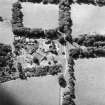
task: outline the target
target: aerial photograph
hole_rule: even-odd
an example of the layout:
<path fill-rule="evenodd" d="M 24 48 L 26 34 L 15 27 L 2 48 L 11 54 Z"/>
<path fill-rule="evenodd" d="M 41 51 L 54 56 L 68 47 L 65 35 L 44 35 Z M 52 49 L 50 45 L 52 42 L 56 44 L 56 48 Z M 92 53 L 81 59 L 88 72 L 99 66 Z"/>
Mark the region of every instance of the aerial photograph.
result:
<path fill-rule="evenodd" d="M 105 105 L 105 0 L 0 0 L 0 105 Z"/>

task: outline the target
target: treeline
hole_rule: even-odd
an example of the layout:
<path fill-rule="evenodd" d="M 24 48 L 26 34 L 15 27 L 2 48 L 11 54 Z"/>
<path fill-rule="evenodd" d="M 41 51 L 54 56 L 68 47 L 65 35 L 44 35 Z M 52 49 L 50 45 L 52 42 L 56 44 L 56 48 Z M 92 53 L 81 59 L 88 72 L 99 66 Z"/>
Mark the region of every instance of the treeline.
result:
<path fill-rule="evenodd" d="M 77 1 L 69 0 L 65 0 L 67 1 L 74 3 L 75 2 L 81 4 L 91 4 L 97 6 L 97 5 L 100 6 L 104 6 L 105 4 L 105 0 L 75 0 Z M 20 0 L 18 1 L 24 2 L 28 2 L 37 3 L 41 3 L 42 2 L 44 4 L 49 4 L 47 3 L 55 4 L 59 4 L 60 2 L 60 0 Z M 65 1 L 63 0 L 61 0 L 63 1 Z"/>
<path fill-rule="evenodd" d="M 12 13 L 12 26 L 13 30 L 18 27 L 21 27 L 19 28 L 23 27 L 23 13 L 21 11 L 22 7 L 20 3 L 18 2 L 17 2 L 13 4 Z"/>
<path fill-rule="evenodd" d="M 70 38 L 69 42 L 70 40 L 70 43 L 72 43 L 72 39 L 71 35 L 72 31 L 72 28 L 71 28 L 73 24 L 72 23 L 71 14 L 70 10 L 71 12 L 71 7 L 70 6 L 73 2 L 73 0 L 61 0 L 59 4 L 59 29 L 61 33 L 62 31 L 63 35 L 63 36 L 68 37 Z"/>
<path fill-rule="evenodd" d="M 97 35 L 89 35 L 85 34 L 87 35 L 82 35 L 77 38 L 75 38 L 72 40 L 80 45 L 88 47 L 90 46 L 91 48 L 91 46 L 94 47 L 105 46 L 105 36 L 103 35 L 95 34 Z"/>
<path fill-rule="evenodd" d="M 11 56 L 12 50 L 11 46 L 4 44 L 0 43 L 0 67 L 4 67 L 7 66 L 7 65 L 9 61 L 10 59 L 11 61 Z"/>
<path fill-rule="evenodd" d="M 77 0 L 76 2 L 80 4 L 91 4 L 97 6 L 97 5 L 100 6 L 104 6 L 105 4 L 105 0 Z"/>
<path fill-rule="evenodd" d="M 50 75 L 58 75 L 56 74 L 61 73 L 62 69 L 62 65 L 59 64 L 59 65 L 46 66 L 42 67 L 40 65 L 40 67 L 26 68 L 24 70 L 25 74 L 26 72 L 27 77 L 35 76 L 36 77 Z"/>
<path fill-rule="evenodd" d="M 18 1 L 24 2 L 28 2 L 37 3 L 41 3 L 42 2 L 44 4 L 49 4 L 47 3 L 54 4 L 58 4 L 60 0 L 20 0 Z"/>
<path fill-rule="evenodd" d="M 71 43 L 73 42 L 72 39 L 71 32 L 72 34 L 72 25 L 73 25 L 71 17 L 71 5 L 73 2 L 73 0 L 61 0 L 59 4 L 59 28 L 60 32 L 62 32 L 64 37 L 61 38 L 61 40 L 58 40 L 64 45 L 66 45 L 66 43 L 68 40 L 70 44 Z M 68 78 L 70 79 L 67 81 L 64 80 L 66 79 L 61 78 L 62 82 L 61 83 L 62 83 L 63 81 L 63 85 L 61 84 L 60 83 L 60 80 L 59 83 L 60 85 L 62 85 L 64 89 L 66 86 L 66 81 L 68 84 L 68 90 L 64 92 L 62 97 L 63 99 L 62 105 L 75 105 L 74 99 L 75 97 L 75 89 L 74 85 L 75 87 L 74 76 L 73 65 L 74 65 L 72 61 L 74 60 L 72 58 L 71 60 L 71 56 L 68 62 L 69 76 Z"/>
<path fill-rule="evenodd" d="M 71 56 L 75 59 L 81 58 L 79 59 L 86 58 L 94 58 L 101 57 L 105 57 L 105 48 L 101 47 L 97 48 L 98 47 L 88 47 L 86 48 L 88 49 L 84 50 L 80 48 L 72 49 L 70 51 L 70 56 Z"/>
<path fill-rule="evenodd" d="M 52 40 L 57 39 L 61 36 L 60 35 L 57 31 L 57 29 L 54 29 L 44 30 L 40 28 L 35 29 L 37 28 L 33 29 L 24 27 L 18 27 L 13 30 L 14 35 L 19 36 L 23 37 L 21 36 L 29 38 L 35 38 L 36 39 L 41 38 L 46 39 L 44 38 L 51 39 Z"/>
<path fill-rule="evenodd" d="M 24 40 L 20 39 L 21 40 L 14 40 L 13 44 L 15 49 L 14 48 L 14 53 L 17 57 L 18 56 L 22 53 L 21 52 L 20 50 L 23 48 L 25 48 L 24 44 Z"/>
<path fill-rule="evenodd" d="M 73 3 L 73 2 L 75 2 L 80 4 L 91 4 L 96 6 L 98 5 L 98 6 L 104 6 L 105 5 L 105 0 L 76 0 L 76 1 L 73 1 L 73 0 L 68 0 L 69 1 Z M 41 3 L 42 2 L 43 4 L 48 4 L 48 3 L 51 3 L 51 4 L 59 4 L 60 3 L 60 0 L 18 0 L 22 2 L 32 2 L 32 3 Z M 64 1 L 64 0 L 61 0 Z M 67 0 L 66 0 L 67 1 Z"/>
<path fill-rule="evenodd" d="M 67 88 L 65 92 L 64 90 L 63 97 L 63 101 L 62 105 L 75 105 L 74 99 L 76 98 L 75 93 L 75 79 L 76 81 L 74 74 L 74 59 L 70 56 L 68 60 L 68 70 L 69 76 L 68 74 L 69 77 L 67 78 L 69 78 L 67 82 L 68 84 L 68 88 Z M 65 83 L 65 82 L 64 81 L 64 83 Z"/>
<path fill-rule="evenodd" d="M 11 76 L 13 74 L 15 74 L 16 70 L 15 66 L 14 68 L 14 63 L 12 49 L 10 45 L 0 43 L 0 83 L 3 82 L 13 79 Z"/>

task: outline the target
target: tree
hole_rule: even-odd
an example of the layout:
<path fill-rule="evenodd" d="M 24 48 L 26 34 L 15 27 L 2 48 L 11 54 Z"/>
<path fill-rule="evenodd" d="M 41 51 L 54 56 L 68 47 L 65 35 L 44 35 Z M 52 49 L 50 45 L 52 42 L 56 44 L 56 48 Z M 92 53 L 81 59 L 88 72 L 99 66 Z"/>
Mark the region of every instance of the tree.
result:
<path fill-rule="evenodd" d="M 20 72 L 24 71 L 22 69 L 22 64 L 20 63 L 18 63 L 17 66 L 19 72 Z"/>
<path fill-rule="evenodd" d="M 66 45 L 66 41 L 65 41 L 64 37 L 60 37 L 62 38 L 59 38 L 59 41 L 61 45 Z"/>
<path fill-rule="evenodd" d="M 67 84 L 65 78 L 64 80 L 64 76 L 62 75 L 60 75 L 58 79 L 59 85 L 64 88 L 65 88 Z"/>
<path fill-rule="evenodd" d="M 38 65 L 40 65 L 39 59 L 35 56 L 33 58 L 33 62 Z"/>
<path fill-rule="evenodd" d="M 3 22 L 3 19 L 0 15 L 0 21 Z"/>

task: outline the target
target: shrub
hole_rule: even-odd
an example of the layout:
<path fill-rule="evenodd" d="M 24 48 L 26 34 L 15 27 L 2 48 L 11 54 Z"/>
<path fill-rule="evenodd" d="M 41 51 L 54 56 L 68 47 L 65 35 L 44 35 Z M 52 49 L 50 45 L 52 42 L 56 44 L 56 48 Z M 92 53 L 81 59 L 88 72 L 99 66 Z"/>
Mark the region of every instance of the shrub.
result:
<path fill-rule="evenodd" d="M 77 3 L 82 4 L 80 3 L 91 4 L 96 5 L 96 4 L 95 0 L 78 0 Z"/>
<path fill-rule="evenodd" d="M 44 67 L 45 68 L 41 67 L 37 67 L 35 72 L 35 76 L 44 76 L 48 74 L 48 66 Z"/>
<path fill-rule="evenodd" d="M 33 58 L 33 62 L 38 65 L 40 65 L 39 59 L 38 58 L 34 56 Z"/>
<path fill-rule="evenodd" d="M 63 101 L 62 105 L 75 105 L 75 104 L 71 97 L 66 95 L 65 95 L 63 99 Z"/>
<path fill-rule="evenodd" d="M 66 41 L 65 41 L 64 37 L 60 37 L 62 38 L 59 38 L 59 43 L 62 45 L 66 45 Z"/>
<path fill-rule="evenodd" d="M 67 85 L 66 80 L 65 80 L 63 75 L 60 75 L 58 79 L 59 85 L 63 88 L 65 88 Z"/>
<path fill-rule="evenodd" d="M 51 29 L 49 30 L 45 30 L 45 37 L 52 40 L 56 39 L 60 36 L 59 35 L 57 31 L 57 29 Z"/>
<path fill-rule="evenodd" d="M 56 65 L 52 66 L 49 66 L 49 74 L 52 75 L 56 75 L 61 72 L 62 66 L 60 65 Z"/>
<path fill-rule="evenodd" d="M 0 15 L 0 21 L 3 22 L 3 19 Z"/>

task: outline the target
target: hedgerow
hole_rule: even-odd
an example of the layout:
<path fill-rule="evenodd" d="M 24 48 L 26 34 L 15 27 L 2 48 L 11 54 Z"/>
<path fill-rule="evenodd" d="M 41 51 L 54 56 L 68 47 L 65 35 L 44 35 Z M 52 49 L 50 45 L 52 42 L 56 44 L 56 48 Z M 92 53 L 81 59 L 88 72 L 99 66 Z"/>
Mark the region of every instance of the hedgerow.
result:
<path fill-rule="evenodd" d="M 91 4 L 97 6 L 97 5 L 100 6 L 104 6 L 105 4 L 105 0 L 77 0 L 76 2 L 80 4 Z"/>
<path fill-rule="evenodd" d="M 70 57 L 71 55 L 74 59 L 83 58 L 94 58 L 101 57 L 105 57 L 105 48 L 103 47 L 98 47 L 100 48 L 94 47 L 87 47 L 87 51 L 84 51 L 84 50 L 80 48 L 72 49 L 70 51 Z"/>
<path fill-rule="evenodd" d="M 80 45 L 88 47 L 91 46 L 93 47 L 98 46 L 104 46 L 105 44 L 104 45 L 105 37 L 104 35 L 95 34 L 97 35 L 90 35 L 84 34 L 86 35 L 81 35 L 78 37 L 73 39 L 73 41 L 79 44 Z"/>
<path fill-rule="evenodd" d="M 54 4 L 58 4 L 59 2 L 59 0 L 20 0 L 18 1 L 24 2 L 28 2 L 37 3 L 41 3 L 42 2 L 44 4 L 49 4 L 47 3 Z"/>
<path fill-rule="evenodd" d="M 62 65 L 52 65 L 50 66 L 46 66 L 42 67 L 42 66 L 30 68 L 25 68 L 24 71 L 26 74 L 29 72 L 31 76 L 32 74 L 37 77 L 41 76 L 52 75 L 57 75 L 57 74 L 62 72 Z"/>
<path fill-rule="evenodd" d="M 13 57 L 12 48 L 10 45 L 0 43 L 0 83 L 3 82 L 5 82 L 12 79 L 15 79 L 10 76 L 13 75 L 16 73 L 16 68 L 14 66 L 14 61 Z"/>

